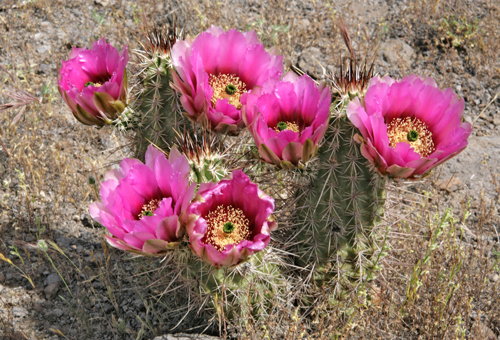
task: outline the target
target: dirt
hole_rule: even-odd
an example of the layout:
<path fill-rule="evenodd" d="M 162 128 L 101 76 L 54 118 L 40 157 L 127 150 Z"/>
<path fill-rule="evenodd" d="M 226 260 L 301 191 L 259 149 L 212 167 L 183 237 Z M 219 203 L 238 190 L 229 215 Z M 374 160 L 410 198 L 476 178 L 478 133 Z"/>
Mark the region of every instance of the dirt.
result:
<path fill-rule="evenodd" d="M 490 1 L 442 2 L 436 9 L 419 1 L 362 0 L 327 3 L 316 1 L 239 1 L 216 4 L 208 1 L 130 1 L 122 0 L 70 1 L 4 1 L 0 4 L 0 63 L 16 80 L 3 71 L 0 104 L 12 102 L 4 93 L 15 85 L 41 98 L 41 104 L 31 105 L 18 123 L 10 125 L 19 109 L 0 111 L 0 136 L 7 149 L 0 147 L 0 253 L 20 269 L 5 261 L 0 261 L 0 339 L 162 339 L 182 339 L 190 337 L 166 335 L 172 333 L 204 333 L 217 336 L 219 331 L 202 311 L 190 308 L 191 292 L 178 279 L 170 276 L 168 266 L 154 260 L 133 258 L 109 247 L 102 241 L 102 230 L 92 222 L 87 210 L 88 204 L 96 199 L 95 187 L 89 183 L 89 176 L 102 181 L 105 171 L 130 153 L 126 136 L 110 130 L 82 126 L 74 119 L 57 92 L 58 69 L 73 46 L 85 46 L 104 35 L 116 48 L 129 44 L 129 50 L 140 47 L 142 14 L 159 24 L 167 22 L 174 13 L 190 35 L 195 35 L 213 23 L 224 28 L 255 29 L 268 48 L 275 43 L 285 56 L 285 64 L 298 66 L 319 79 L 324 79 L 323 68 L 328 72 L 336 70 L 340 54 L 345 52 L 332 18 L 341 14 L 349 25 L 360 55 L 376 56 L 375 69 L 379 74 L 400 77 L 413 73 L 434 77 L 441 87 L 450 87 L 467 101 L 463 119 L 474 124 L 474 131 L 467 149 L 459 156 L 437 169 L 429 179 L 409 186 L 415 192 L 432 191 L 434 200 L 460 214 L 469 197 L 473 211 L 491 205 L 498 219 L 500 202 L 500 99 L 493 100 L 500 91 L 499 7 Z M 476 34 L 455 33 L 460 43 L 456 46 L 441 19 L 456 12 L 464 14 L 469 23 L 477 19 Z M 499 241 L 497 230 L 500 225 L 492 223 L 481 233 L 491 245 Z M 62 251 L 52 246 L 47 254 L 36 245 L 39 239 L 52 240 Z M 483 317 L 485 333 L 500 335 L 493 320 Z M 468 225 L 470 241 L 477 237 L 476 222 Z M 394 290 L 404 289 L 406 283 L 395 283 Z"/>

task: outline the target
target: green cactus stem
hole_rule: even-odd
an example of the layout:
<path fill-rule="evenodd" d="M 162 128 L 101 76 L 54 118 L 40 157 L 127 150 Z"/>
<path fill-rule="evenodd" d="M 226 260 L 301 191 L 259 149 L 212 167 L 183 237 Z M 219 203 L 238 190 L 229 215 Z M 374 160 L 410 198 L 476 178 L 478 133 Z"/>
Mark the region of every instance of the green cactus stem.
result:
<path fill-rule="evenodd" d="M 242 263 L 232 267 L 217 268 L 204 262 L 194 254 L 187 248 L 178 249 L 176 262 L 184 279 L 192 282 L 202 302 L 208 297 L 212 308 L 218 313 L 223 313 L 226 318 L 238 322 L 243 322 L 250 316 L 257 320 L 264 318 L 272 312 L 272 308 L 276 308 L 276 299 L 282 300 L 287 286 L 281 268 L 282 261 L 275 251 L 269 247 L 251 256 Z"/>
<path fill-rule="evenodd" d="M 330 280 L 341 287 L 336 293 L 346 293 L 342 287 L 369 279 L 368 274 L 373 272 L 375 255 L 379 250 L 380 237 L 374 228 L 381 223 L 385 200 L 385 179 L 377 173 L 360 153 L 359 146 L 354 139 L 357 130 L 345 117 L 335 116 L 331 119 L 323 144 L 318 153 L 318 170 L 310 184 L 298 192 L 296 220 L 301 229 L 294 237 L 298 247 L 297 265 L 314 268 L 315 272 L 314 279 L 321 285 Z"/>
<path fill-rule="evenodd" d="M 133 129 L 136 133 L 137 140 L 135 144 L 137 153 L 139 157 L 144 154 L 147 147 L 151 142 L 161 149 L 168 150 L 174 143 L 179 135 L 175 132 L 180 130 L 184 120 L 181 114 L 176 92 L 170 86 L 173 71 L 170 65 L 170 56 L 162 57 L 158 56 L 151 59 L 149 64 L 145 68 L 142 74 L 143 78 L 142 90 L 138 95 L 134 106 L 135 116 L 133 122 Z"/>

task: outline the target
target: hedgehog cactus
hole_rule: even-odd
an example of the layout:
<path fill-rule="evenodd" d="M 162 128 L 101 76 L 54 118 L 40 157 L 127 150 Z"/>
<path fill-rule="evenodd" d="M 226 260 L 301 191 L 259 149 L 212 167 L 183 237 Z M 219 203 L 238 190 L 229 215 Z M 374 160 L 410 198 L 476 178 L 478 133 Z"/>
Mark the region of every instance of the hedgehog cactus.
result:
<path fill-rule="evenodd" d="M 107 117 L 98 101 L 100 86 L 71 83 L 72 75 L 62 72 L 60 88 L 69 106 L 83 122 L 102 126 L 109 123 L 135 133 L 135 153 L 146 162 L 126 158 L 118 170 L 110 170 L 101 189 L 102 202 L 90 205 L 91 216 L 109 229 L 108 242 L 114 247 L 137 254 L 170 256 L 175 262 L 182 276 L 195 284 L 202 300 L 208 297 L 216 311 L 243 325 L 251 315 L 262 325 L 266 315 L 290 311 L 306 285 L 291 286 L 302 279 L 296 267 L 312 271 L 313 294 L 322 293 L 333 304 L 348 293 L 350 287 L 363 285 L 374 278 L 383 249 L 379 227 L 383 221 L 386 178 L 407 179 L 420 178 L 435 166 L 454 156 L 466 147 L 471 126 L 460 121 L 464 103 L 450 89 L 441 91 L 433 81 L 412 76 L 399 80 L 372 78 L 373 65 L 358 67 L 347 29 L 341 24 L 341 32 L 350 53 L 346 67 L 332 79 L 330 88 L 316 85 L 309 76 L 283 75 L 282 57 L 264 49 L 254 32 L 226 31 L 214 26 L 194 39 L 178 40 L 176 28 L 160 30 L 155 27 L 147 35 L 149 42 L 138 54 L 141 59 L 139 79 L 133 101 L 125 107 L 114 96 Z M 66 91 L 97 93 L 96 115 L 81 115 Z M 273 216 L 277 196 L 282 200 L 281 222 L 293 221 L 294 228 L 281 230 L 272 244 L 272 233 L 277 226 Z M 419 148 L 424 137 L 436 143 L 435 148 L 423 154 Z M 246 136 L 241 130 L 245 123 L 257 146 L 248 145 Z M 253 181 L 261 181 L 260 189 Z"/>

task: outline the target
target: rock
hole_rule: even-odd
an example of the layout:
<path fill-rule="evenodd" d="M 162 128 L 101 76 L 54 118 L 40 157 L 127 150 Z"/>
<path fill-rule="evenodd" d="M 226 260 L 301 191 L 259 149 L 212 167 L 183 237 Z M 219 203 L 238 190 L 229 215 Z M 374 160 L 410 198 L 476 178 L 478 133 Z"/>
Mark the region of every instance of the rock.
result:
<path fill-rule="evenodd" d="M 47 286 L 53 283 L 60 282 L 61 280 L 58 274 L 56 273 L 52 273 L 44 280 L 44 284 Z"/>
<path fill-rule="evenodd" d="M 37 52 L 41 54 L 47 53 L 51 51 L 51 46 L 49 45 L 42 45 L 37 48 Z"/>
<path fill-rule="evenodd" d="M 492 340 L 497 340 L 497 338 L 495 334 L 490 328 L 480 321 L 478 320 L 473 326 L 470 339 Z"/>
<path fill-rule="evenodd" d="M 153 340 L 219 340 L 222 338 L 207 335 L 199 334 L 192 334 L 178 333 L 176 334 L 169 334 L 155 337 Z"/>
<path fill-rule="evenodd" d="M 12 312 L 15 318 L 16 317 L 21 318 L 26 316 L 29 314 L 28 310 L 22 307 L 19 306 L 15 306 L 12 308 Z"/>
<path fill-rule="evenodd" d="M 492 182 L 492 176 L 490 170 L 495 174 L 500 172 L 500 158 L 495 155 L 500 155 L 500 136 L 486 136 L 480 137 L 480 131 L 478 131 L 477 136 L 468 138 L 468 147 L 460 154 L 444 163 L 443 168 L 442 178 L 451 178 L 452 176 L 458 179 L 470 190 L 470 194 L 475 198 L 479 198 L 483 190 L 486 197 L 493 198 L 495 191 L 495 186 Z M 485 157 L 488 167 L 484 163 Z"/>
<path fill-rule="evenodd" d="M 51 71 L 56 69 L 55 65 L 51 64 L 51 65 L 43 63 L 41 64 L 40 64 L 38 68 L 38 72 L 39 74 L 43 74 L 48 75 L 52 73 L 53 72 Z"/>
<path fill-rule="evenodd" d="M 36 33 L 34 36 L 34 40 L 37 41 L 43 40 L 45 37 L 44 33 Z"/>
<path fill-rule="evenodd" d="M 113 5 L 115 4 L 115 0 L 94 0 L 95 3 L 104 7 Z"/>
<path fill-rule="evenodd" d="M 63 314 L 63 311 L 60 309 L 56 308 L 56 309 L 49 310 L 46 314 L 45 312 L 45 317 L 48 321 L 53 322 L 57 321 Z"/>
<path fill-rule="evenodd" d="M 47 300 L 52 300 L 56 295 L 59 289 L 59 282 L 52 282 L 54 283 L 50 283 L 44 290 L 45 295 Z"/>
<path fill-rule="evenodd" d="M 453 177 L 440 181 L 438 185 L 439 189 L 448 191 L 449 192 L 453 192 L 458 190 L 462 188 L 464 184 L 461 180 L 455 177 Z"/>
<path fill-rule="evenodd" d="M 379 54 L 383 59 L 385 61 L 391 65 L 395 66 L 400 64 L 402 61 L 410 65 L 415 57 L 415 53 L 413 48 L 402 40 L 400 39 L 395 39 L 381 43 L 379 50 Z"/>
<path fill-rule="evenodd" d="M 492 276 L 491 274 L 490 280 L 494 282 L 497 282 L 499 279 L 500 278 L 498 274 L 493 274 Z"/>
<path fill-rule="evenodd" d="M 302 52 L 299 58 L 298 66 L 302 71 L 306 72 L 311 75 L 319 77 L 323 74 L 323 70 L 320 64 L 326 67 L 322 54 L 319 48 L 315 47 L 310 47 Z"/>

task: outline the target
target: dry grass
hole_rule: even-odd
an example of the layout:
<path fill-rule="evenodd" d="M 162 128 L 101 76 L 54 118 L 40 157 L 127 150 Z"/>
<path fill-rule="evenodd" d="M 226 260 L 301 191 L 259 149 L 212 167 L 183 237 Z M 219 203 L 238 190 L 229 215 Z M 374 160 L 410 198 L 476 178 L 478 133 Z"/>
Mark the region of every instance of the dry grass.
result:
<path fill-rule="evenodd" d="M 334 65 L 343 49 L 334 21 L 341 12 L 356 39 L 357 46 L 367 52 L 381 40 L 400 35 L 417 50 L 417 58 L 413 65 L 403 64 L 394 74 L 413 72 L 434 77 L 441 86 L 452 86 L 457 74 L 466 79 L 480 79 L 490 87 L 498 86 L 500 76 L 500 10 L 495 1 L 474 2 L 411 0 L 401 12 L 359 27 L 349 3 L 329 5 L 317 1 L 298 3 L 295 7 L 284 1 L 248 1 L 245 6 L 228 2 L 196 1 L 177 2 L 123 1 L 104 7 L 83 1 L 25 1 L 24 5 L 8 0 L 0 4 L 0 58 L 2 69 L 0 120 L 0 252 L 6 257 L 0 264 L 0 284 L 10 288 L 20 287 L 17 299 L 0 294 L 0 335 L 1 339 L 94 338 L 105 334 L 111 339 L 142 339 L 177 330 L 218 333 L 217 322 L 211 328 L 189 286 L 182 285 L 171 262 L 160 263 L 147 259 L 132 259 L 100 242 L 101 229 L 93 225 L 87 212 L 88 204 L 97 199 L 98 185 L 106 169 L 128 154 L 125 137 L 106 129 L 98 130 L 80 125 L 74 120 L 57 92 L 57 69 L 41 72 L 40 65 L 53 65 L 55 61 L 65 59 L 71 46 L 81 46 L 104 35 L 119 47 L 128 42 L 131 48 L 137 47 L 138 25 L 143 12 L 159 24 L 167 21 L 167 14 L 174 13 L 192 36 L 214 23 L 225 28 L 255 29 L 266 46 L 276 45 L 288 64 L 296 65 L 303 50 L 318 46 L 327 65 Z M 275 331 L 289 328 L 279 336 L 289 339 L 394 339 L 487 339 L 500 336 L 499 267 L 499 185 L 492 201 L 482 197 L 462 198 L 461 209 L 449 210 L 430 180 L 392 190 L 390 198 L 400 206 L 387 217 L 394 224 L 388 236 L 389 249 L 377 279 L 369 288 L 367 295 L 354 294 L 334 308 L 327 309 L 320 305 L 304 314 L 299 310 L 284 310 L 268 320 L 267 328 L 271 339 L 279 338 Z M 45 310 L 61 308 L 75 319 L 69 324 L 36 320 L 32 315 L 19 324 L 13 312 L 16 305 L 43 315 Z M 42 303 L 45 272 L 59 272 L 62 279 L 57 298 Z M 35 40 L 34 35 L 48 30 L 45 22 L 51 22 L 54 28 L 43 37 L 51 46 L 50 54 L 36 52 L 43 41 Z M 33 94 L 35 99 L 7 96 L 22 91 Z M 24 104 L 11 109 L 4 105 L 20 101 Z M 124 305 L 132 305 L 133 315 L 126 314 Z M 47 241 L 48 249 L 40 248 L 39 239 Z M 90 177 L 96 179 L 96 185 L 88 183 Z"/>

